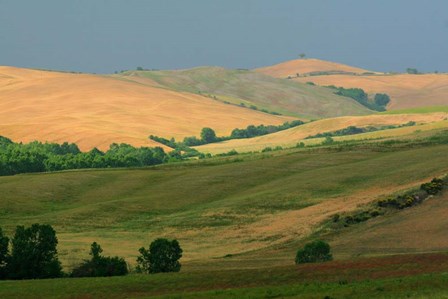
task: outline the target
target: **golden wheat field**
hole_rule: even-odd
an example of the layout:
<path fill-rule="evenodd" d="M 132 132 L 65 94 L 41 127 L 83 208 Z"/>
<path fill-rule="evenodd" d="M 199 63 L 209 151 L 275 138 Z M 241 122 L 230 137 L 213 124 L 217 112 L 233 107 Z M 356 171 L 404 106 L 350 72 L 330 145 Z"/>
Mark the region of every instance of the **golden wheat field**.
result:
<path fill-rule="evenodd" d="M 87 74 L 77 74 L 5 67 L 0 67 L 0 134 L 17 142 L 27 142 L 35 140 L 54 142 L 76 142 L 82 150 L 88 150 L 94 147 L 104 150 L 112 143 L 127 143 L 137 146 L 148 146 L 161 145 L 148 139 L 149 135 L 180 138 L 193 135 L 198 136 L 202 127 L 212 127 L 219 135 L 228 135 L 232 129 L 254 124 L 267 124 L 278 125 L 293 118 L 273 115 L 229 105 L 198 95 L 167 90 L 106 76 Z"/>
<path fill-rule="evenodd" d="M 392 98 L 387 108 L 388 110 L 420 107 L 429 106 L 441 106 L 448 105 L 448 74 L 422 74 L 418 75 L 406 74 L 398 74 L 396 75 L 377 75 L 365 76 L 339 75 L 317 76 L 296 78 L 292 79 L 301 82 L 312 82 L 318 85 L 324 86 L 333 85 L 348 88 L 361 88 L 369 94 L 378 93 L 386 93 Z"/>

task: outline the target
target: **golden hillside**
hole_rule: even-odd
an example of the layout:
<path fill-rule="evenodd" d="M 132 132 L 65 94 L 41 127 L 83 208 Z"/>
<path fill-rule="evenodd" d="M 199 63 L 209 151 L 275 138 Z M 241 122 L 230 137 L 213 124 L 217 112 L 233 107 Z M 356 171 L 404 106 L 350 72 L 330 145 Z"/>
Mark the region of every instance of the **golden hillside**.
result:
<path fill-rule="evenodd" d="M 301 75 L 317 72 L 339 72 L 360 74 L 365 73 L 370 71 L 363 69 L 342 64 L 333 62 L 316 59 L 297 59 L 288 61 L 271 66 L 264 67 L 255 69 L 255 71 L 274 77 L 281 78 L 286 78 L 289 76 L 296 77 L 297 73 Z"/>
<path fill-rule="evenodd" d="M 209 152 L 214 154 L 227 152 L 234 149 L 239 152 L 259 151 L 267 147 L 273 147 L 277 146 L 288 147 L 294 146 L 305 138 L 319 133 L 330 132 L 346 128 L 350 126 L 364 127 L 369 126 L 375 126 L 398 125 L 413 121 L 419 124 L 428 124 L 426 128 L 424 125 L 407 127 L 391 130 L 386 130 L 350 136 L 346 139 L 356 139 L 358 136 L 365 137 L 366 134 L 370 134 L 372 138 L 377 138 L 383 136 L 395 136 L 405 134 L 410 134 L 416 130 L 430 130 L 448 126 L 447 118 L 448 113 L 442 112 L 437 113 L 419 114 L 403 114 L 381 115 L 355 116 L 342 117 L 319 120 L 286 130 L 275 133 L 247 139 L 235 139 L 217 143 L 208 144 L 196 147 L 200 151 L 205 152 Z"/>
<path fill-rule="evenodd" d="M 313 82 L 318 85 L 324 86 L 331 85 L 339 86 L 347 88 L 361 88 L 368 93 L 386 93 L 391 97 L 391 101 L 387 108 L 389 110 L 394 109 L 411 108 L 429 106 L 439 106 L 448 105 L 448 74 L 423 74 L 419 75 L 403 74 L 395 75 L 376 75 L 368 76 L 336 75 L 316 76 L 293 78 L 299 82 Z"/>
<path fill-rule="evenodd" d="M 148 139 L 150 134 L 166 137 L 182 138 L 186 136 L 199 135 L 201 128 L 208 126 L 214 128 L 219 135 L 228 135 L 232 129 L 244 127 L 251 124 L 280 124 L 292 118 L 281 116 L 276 116 L 222 103 L 199 95 L 162 89 L 106 76 L 86 74 L 76 74 L 35 70 L 7 67 L 0 67 L 0 134 L 16 141 L 28 142 L 34 140 L 56 142 L 76 142 L 83 151 L 96 147 L 105 150 L 112 143 L 127 143 L 137 146 L 148 146 L 161 145 Z"/>

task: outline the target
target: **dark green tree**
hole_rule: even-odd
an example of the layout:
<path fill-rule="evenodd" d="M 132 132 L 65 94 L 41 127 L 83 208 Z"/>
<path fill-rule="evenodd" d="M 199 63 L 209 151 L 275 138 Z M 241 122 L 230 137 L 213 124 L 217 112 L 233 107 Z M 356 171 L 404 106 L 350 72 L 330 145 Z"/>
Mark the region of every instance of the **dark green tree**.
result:
<path fill-rule="evenodd" d="M 72 271 L 71 276 L 74 277 L 102 277 L 115 276 L 126 275 L 128 272 L 128 268 L 126 263 L 124 259 L 116 256 L 114 257 L 107 257 L 100 255 L 103 251 L 101 247 L 98 243 L 94 242 L 91 245 L 90 255 L 92 259 L 86 260 Z"/>
<path fill-rule="evenodd" d="M 206 127 L 202 129 L 200 136 L 201 136 L 201 140 L 205 143 L 211 143 L 216 141 L 217 139 L 215 131 L 213 129 Z"/>
<path fill-rule="evenodd" d="M 48 278 L 60 277 L 62 274 L 62 269 L 57 256 L 57 246 L 58 242 L 55 230 L 49 225 L 33 224 L 31 227 L 17 226 L 12 242 L 12 247 L 11 256 L 8 262 L 7 268 L 8 272 L 8 277 L 12 279 L 25 279 Z"/>
<path fill-rule="evenodd" d="M 330 252 L 330 245 L 324 241 L 318 240 L 313 242 L 305 244 L 304 248 L 298 250 L 296 255 L 295 262 L 296 264 L 307 263 L 323 262 L 332 260 L 332 255 Z"/>
<path fill-rule="evenodd" d="M 419 74 L 419 71 L 415 68 L 407 68 L 406 71 L 408 74 Z"/>
<path fill-rule="evenodd" d="M 143 272 L 151 273 L 170 272 L 179 272 L 181 267 L 179 260 L 182 256 L 182 250 L 177 240 L 169 240 L 160 238 L 153 241 L 150 245 L 149 250 L 148 250 L 143 247 L 139 249 L 140 255 L 137 259 L 138 267 L 137 265 L 137 270 Z"/>
<path fill-rule="evenodd" d="M 0 279 L 4 279 L 6 276 L 6 269 L 8 258 L 8 254 L 9 238 L 4 235 L 2 230 L 0 227 Z"/>
<path fill-rule="evenodd" d="M 382 94 L 378 93 L 380 94 L 375 94 L 374 99 L 375 104 L 379 106 L 387 106 L 387 105 L 390 101 L 390 97 L 386 94 Z"/>

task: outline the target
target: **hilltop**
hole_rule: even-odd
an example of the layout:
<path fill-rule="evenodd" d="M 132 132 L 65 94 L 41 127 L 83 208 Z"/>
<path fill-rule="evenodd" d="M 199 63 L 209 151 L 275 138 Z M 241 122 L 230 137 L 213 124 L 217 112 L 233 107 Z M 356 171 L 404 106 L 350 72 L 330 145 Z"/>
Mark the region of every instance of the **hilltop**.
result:
<path fill-rule="evenodd" d="M 336 95 L 332 91 L 325 88 L 294 82 L 290 80 L 273 78 L 263 74 L 247 70 L 237 69 L 227 69 L 219 67 L 199 67 L 194 69 L 167 71 L 130 71 L 117 75 L 121 78 L 134 81 L 146 85 L 160 87 L 180 92 L 188 92 L 200 95 L 205 95 L 225 103 L 292 116 L 311 119 L 349 115 L 365 115 L 373 112 L 349 98 Z"/>
<path fill-rule="evenodd" d="M 318 59 L 308 58 L 306 59 L 297 59 L 283 62 L 275 65 L 258 68 L 254 69 L 254 71 L 268 75 L 274 77 L 280 78 L 295 77 L 299 74 L 300 76 L 313 74 L 324 73 L 339 73 L 356 74 L 371 73 L 371 71 L 338 63 Z"/>
<path fill-rule="evenodd" d="M 127 143 L 137 146 L 160 146 L 160 144 L 148 139 L 151 134 L 160 136 L 180 138 L 198 134 L 203 127 L 213 127 L 219 135 L 228 135 L 232 129 L 253 124 L 269 124 L 278 125 L 293 118 L 274 115 L 223 103 L 201 95 L 155 87 L 114 77 L 89 74 L 76 74 L 9 67 L 0 67 L 0 134 L 18 142 L 28 142 L 34 140 L 56 142 L 76 142 L 83 151 L 96 147 L 105 150 L 112 143 Z"/>

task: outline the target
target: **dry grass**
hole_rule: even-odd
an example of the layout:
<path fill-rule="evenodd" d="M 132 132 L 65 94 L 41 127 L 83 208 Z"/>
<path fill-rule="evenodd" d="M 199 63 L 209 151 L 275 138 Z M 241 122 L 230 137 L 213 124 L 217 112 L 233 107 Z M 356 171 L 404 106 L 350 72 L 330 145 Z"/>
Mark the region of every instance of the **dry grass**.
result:
<path fill-rule="evenodd" d="M 272 115 L 221 103 L 208 98 L 183 92 L 177 92 L 105 76 L 42 71 L 9 67 L 0 67 L 0 134 L 16 141 L 28 142 L 34 140 L 57 142 L 76 142 L 82 150 L 88 150 L 94 147 L 105 149 L 113 142 L 119 143 L 123 142 L 138 146 L 149 146 L 160 145 L 147 138 L 150 134 L 167 137 L 182 138 L 186 136 L 199 135 L 201 129 L 206 126 L 214 128 L 219 135 L 227 135 L 235 128 L 255 124 L 280 124 L 292 118 Z"/>
<path fill-rule="evenodd" d="M 386 93 L 391 97 L 391 101 L 387 108 L 388 110 L 429 106 L 444 106 L 448 105 L 448 74 L 424 74 L 420 75 L 401 74 L 397 75 L 386 75 L 364 76 L 340 75 L 316 76 L 293 79 L 299 82 L 313 82 L 318 85 L 324 86 L 331 85 L 339 86 L 347 88 L 362 88 L 368 93 Z"/>
<path fill-rule="evenodd" d="M 359 74 L 364 73 L 370 71 L 363 69 L 333 62 L 316 59 L 297 59 L 270 66 L 255 69 L 255 71 L 268 75 L 279 78 L 286 78 L 289 76 L 295 77 L 297 73 L 302 74 L 300 75 L 315 72 L 330 72 L 332 71 L 347 72 Z M 304 80 L 307 82 L 312 80 Z"/>
<path fill-rule="evenodd" d="M 433 125 L 405 127 L 397 129 L 380 131 L 350 136 L 335 138 L 340 140 L 359 139 L 370 139 L 374 138 L 398 136 L 405 134 L 410 134 L 417 130 L 428 130 L 447 126 L 446 118 L 448 117 L 448 113 L 442 112 L 437 113 L 419 114 L 368 115 L 364 116 L 340 117 L 315 121 L 304 125 L 275 133 L 248 139 L 236 139 L 218 143 L 214 143 L 196 147 L 199 151 L 208 152 L 215 154 L 220 153 L 227 152 L 233 149 L 239 152 L 258 151 L 268 147 L 273 147 L 277 146 L 288 147 L 294 146 L 305 138 L 320 133 L 335 131 L 351 126 L 363 127 L 368 126 L 398 125 L 413 121 L 419 124 L 426 124 L 435 123 Z M 321 143 L 322 139 L 305 140 L 305 144 Z"/>
<path fill-rule="evenodd" d="M 377 255 L 411 252 L 423 252 L 444 251 L 448 251 L 448 239 L 446 235 L 448 228 L 448 192 L 440 196 L 430 198 L 422 204 L 395 214 L 390 215 L 371 220 L 350 230 L 337 235 L 331 243 L 338 257 L 356 256 L 364 254 Z"/>

